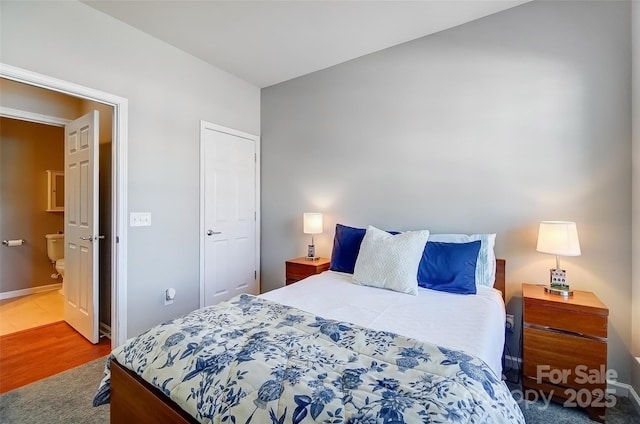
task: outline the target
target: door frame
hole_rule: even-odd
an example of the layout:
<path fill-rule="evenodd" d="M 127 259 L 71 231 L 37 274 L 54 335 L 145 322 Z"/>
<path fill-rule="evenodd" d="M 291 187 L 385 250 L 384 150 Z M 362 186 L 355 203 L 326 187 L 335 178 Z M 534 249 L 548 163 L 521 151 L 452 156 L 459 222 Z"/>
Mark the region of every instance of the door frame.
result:
<path fill-rule="evenodd" d="M 111 344 L 113 349 L 127 340 L 127 216 L 128 148 L 128 99 L 80 85 L 6 64 L 0 62 L 0 77 L 22 83 L 105 104 L 113 107 L 112 148 L 112 220 L 111 267 L 112 271 L 111 284 Z"/>
<path fill-rule="evenodd" d="M 199 275 L 200 283 L 200 307 L 204 307 L 205 299 L 204 300 L 205 283 L 204 274 L 205 232 L 204 201 L 205 193 L 204 184 L 205 180 L 204 175 L 205 164 L 204 157 L 204 131 L 209 130 L 220 132 L 254 141 L 255 145 L 255 205 L 256 209 L 255 226 L 255 237 L 256 243 L 255 252 L 256 278 L 259 289 L 261 293 L 261 281 L 260 244 L 260 225 L 261 221 L 260 206 L 260 137 L 256 135 L 247 133 L 202 120 L 200 120 L 200 167 L 199 171 L 200 177 L 200 223 L 199 227 L 200 231 L 199 241 L 200 247 L 200 271 Z"/>

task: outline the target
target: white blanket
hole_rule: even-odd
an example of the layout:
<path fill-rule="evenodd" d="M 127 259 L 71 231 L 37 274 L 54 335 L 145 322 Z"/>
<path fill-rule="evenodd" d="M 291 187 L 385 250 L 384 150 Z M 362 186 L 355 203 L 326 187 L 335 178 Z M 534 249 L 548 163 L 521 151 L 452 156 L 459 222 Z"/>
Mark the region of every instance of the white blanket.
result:
<path fill-rule="evenodd" d="M 328 271 L 290 285 L 261 295 L 261 297 L 301 309 L 326 318 L 350 322 L 373 329 L 388 331 L 438 345 L 464 351 L 480 358 L 500 377 L 502 370 L 501 360 L 503 351 L 505 327 L 505 307 L 499 290 L 479 285 L 477 295 L 458 295 L 420 288 L 417 296 L 376 288 L 357 285 L 351 282 L 351 274 Z"/>

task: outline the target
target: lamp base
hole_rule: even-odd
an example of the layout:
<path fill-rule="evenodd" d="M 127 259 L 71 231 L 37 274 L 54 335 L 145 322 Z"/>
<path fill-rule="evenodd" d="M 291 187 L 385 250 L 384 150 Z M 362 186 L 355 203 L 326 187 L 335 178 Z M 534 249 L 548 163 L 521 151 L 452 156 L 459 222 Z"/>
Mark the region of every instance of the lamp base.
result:
<path fill-rule="evenodd" d="M 566 270 L 557 268 L 555 269 L 550 269 L 550 284 L 552 287 L 559 286 L 559 287 L 566 286 L 568 289 L 568 282 Z"/>
<path fill-rule="evenodd" d="M 546 286 L 544 287 L 545 293 L 556 295 L 564 297 L 569 297 L 573 296 L 573 291 L 569 289 L 569 285 L 564 285 L 563 288 L 557 287 L 553 285 L 551 286 Z"/>
<path fill-rule="evenodd" d="M 315 245 L 311 244 L 312 245 L 308 245 L 308 253 L 306 257 L 305 256 L 305 260 L 312 261 L 319 260 L 319 257 L 315 256 Z"/>
<path fill-rule="evenodd" d="M 566 270 L 557 268 L 555 269 L 550 269 L 550 286 L 545 287 L 545 292 L 550 294 L 557 295 L 565 297 L 569 297 L 573 295 L 573 291 L 570 290 L 570 286 L 566 283 L 568 282 Z"/>

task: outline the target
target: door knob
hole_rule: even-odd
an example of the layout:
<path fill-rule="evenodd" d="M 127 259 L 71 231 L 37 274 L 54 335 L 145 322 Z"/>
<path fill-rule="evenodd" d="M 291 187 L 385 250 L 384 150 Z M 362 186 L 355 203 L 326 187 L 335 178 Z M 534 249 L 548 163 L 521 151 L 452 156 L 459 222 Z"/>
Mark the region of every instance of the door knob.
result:
<path fill-rule="evenodd" d="M 222 232 L 214 231 L 210 229 L 207 231 L 207 235 L 210 236 L 215 234 L 216 235 L 222 234 Z"/>
<path fill-rule="evenodd" d="M 95 236 L 94 239 L 96 240 L 101 239 L 105 239 L 105 236 L 103 235 L 97 235 L 99 236 Z"/>
<path fill-rule="evenodd" d="M 88 241 L 92 241 L 93 239 L 93 237 L 91 236 L 88 236 L 84 237 L 80 237 L 81 240 Z"/>

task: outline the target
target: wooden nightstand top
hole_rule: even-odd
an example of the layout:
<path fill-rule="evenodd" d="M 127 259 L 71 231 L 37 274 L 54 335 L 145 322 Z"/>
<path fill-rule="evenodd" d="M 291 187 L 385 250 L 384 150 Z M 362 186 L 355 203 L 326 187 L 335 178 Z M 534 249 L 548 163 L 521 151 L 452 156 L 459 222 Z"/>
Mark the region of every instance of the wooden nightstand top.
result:
<path fill-rule="evenodd" d="M 307 260 L 305 256 L 301 257 L 300 257 L 287 260 L 286 262 L 290 263 L 301 264 L 299 265 L 318 266 L 322 266 L 327 264 L 330 263 L 330 259 L 326 258 L 320 258 L 317 260 Z"/>
<path fill-rule="evenodd" d="M 320 258 L 316 260 L 308 260 L 303 257 L 296 258 L 287 260 L 285 264 L 285 281 L 286 285 L 289 285 L 306 278 L 323 272 L 329 269 L 330 265 L 330 259 L 324 258 Z"/>
<path fill-rule="evenodd" d="M 573 290 L 573 296 L 565 297 L 557 295 L 549 294 L 544 291 L 544 285 L 525 284 L 522 285 L 523 299 L 527 302 L 534 304 L 544 304 L 550 307 L 577 311 L 599 315 L 608 316 L 608 307 L 598 299 L 592 292 L 576 290 Z"/>

